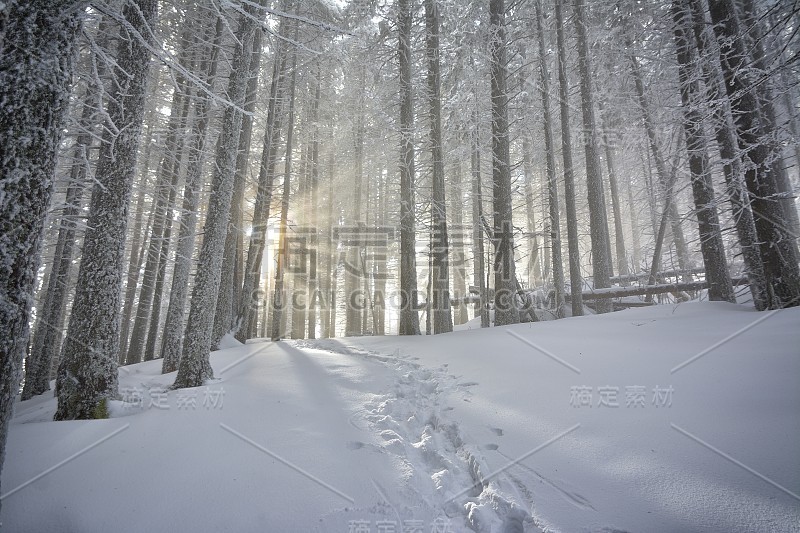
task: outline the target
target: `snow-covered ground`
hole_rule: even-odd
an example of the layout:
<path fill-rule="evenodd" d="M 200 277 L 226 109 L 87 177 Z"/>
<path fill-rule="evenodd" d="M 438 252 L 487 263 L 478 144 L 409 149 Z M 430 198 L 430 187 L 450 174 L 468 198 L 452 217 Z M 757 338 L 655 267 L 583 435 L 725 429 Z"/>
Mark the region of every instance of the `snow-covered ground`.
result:
<path fill-rule="evenodd" d="M 454 333 L 432 337 L 387 337 L 251 343 L 212 353 L 216 380 L 205 387 L 165 392 L 175 375 L 160 376 L 160 360 L 122 368 L 119 385 L 126 401 L 114 404 L 110 420 L 51 422 L 56 400 L 48 395 L 19 404 L 11 427 L 2 482 L 2 531 L 214 531 L 398 531 L 798 531 L 800 525 L 800 309 L 758 314 L 751 307 L 707 302 L 635 309 L 604 315 Z"/>

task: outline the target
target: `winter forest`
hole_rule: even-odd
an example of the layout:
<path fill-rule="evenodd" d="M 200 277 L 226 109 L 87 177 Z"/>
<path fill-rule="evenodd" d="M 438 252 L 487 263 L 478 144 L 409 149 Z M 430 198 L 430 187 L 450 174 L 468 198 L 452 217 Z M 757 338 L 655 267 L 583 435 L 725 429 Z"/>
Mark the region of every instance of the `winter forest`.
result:
<path fill-rule="evenodd" d="M 0 526 L 12 531 L 577 531 L 795 531 L 800 520 L 800 459 L 792 449 L 800 435 L 800 262 L 797 194 L 800 189 L 800 4 L 782 0 L 0 0 L 0 452 L 2 463 Z"/>

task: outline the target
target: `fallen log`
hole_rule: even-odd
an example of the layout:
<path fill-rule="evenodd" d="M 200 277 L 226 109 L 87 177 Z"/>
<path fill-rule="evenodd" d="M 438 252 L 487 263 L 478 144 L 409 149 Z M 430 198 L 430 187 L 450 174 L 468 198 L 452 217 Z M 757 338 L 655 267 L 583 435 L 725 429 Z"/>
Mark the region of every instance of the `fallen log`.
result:
<path fill-rule="evenodd" d="M 657 284 L 641 286 L 618 287 L 598 289 L 582 292 L 583 300 L 590 300 L 620 298 L 630 296 L 651 295 L 665 293 L 697 291 L 707 288 L 707 281 L 700 281 L 680 283 Z M 746 285 L 748 282 L 747 278 L 733 278 L 732 282 L 734 286 Z"/>

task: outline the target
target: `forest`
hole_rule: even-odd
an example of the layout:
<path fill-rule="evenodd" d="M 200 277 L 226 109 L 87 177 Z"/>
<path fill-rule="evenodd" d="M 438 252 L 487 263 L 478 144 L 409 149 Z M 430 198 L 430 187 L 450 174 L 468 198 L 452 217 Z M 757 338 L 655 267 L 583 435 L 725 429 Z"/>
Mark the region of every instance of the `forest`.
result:
<path fill-rule="evenodd" d="M 48 421 L 114 419 L 127 401 L 125 379 L 143 368 L 171 395 L 225 381 L 214 357 L 228 349 L 285 343 L 294 350 L 379 346 L 398 335 L 456 341 L 468 329 L 511 327 L 504 339 L 525 333 L 538 351 L 537 326 L 605 336 L 599 324 L 578 317 L 655 313 L 655 307 L 714 302 L 751 310 L 756 324 L 775 313 L 786 318 L 776 346 L 791 346 L 798 315 L 787 309 L 800 306 L 800 221 L 796 199 L 800 184 L 800 5 L 789 0 L 122 0 L 0 0 L 0 454 L 4 453 L 14 414 L 33 402 L 49 401 Z M 513 531 L 513 512 L 498 512 L 500 528 L 472 517 L 467 524 L 476 531 Z M 446 345 L 397 342 L 397 351 L 426 346 L 438 357 Z"/>

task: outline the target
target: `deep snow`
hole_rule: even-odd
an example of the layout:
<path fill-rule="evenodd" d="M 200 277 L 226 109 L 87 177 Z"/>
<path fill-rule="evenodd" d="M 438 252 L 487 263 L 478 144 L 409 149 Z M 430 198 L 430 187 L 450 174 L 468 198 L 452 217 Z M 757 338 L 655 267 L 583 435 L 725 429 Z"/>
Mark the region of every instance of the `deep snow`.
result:
<path fill-rule="evenodd" d="M 17 404 L 2 476 L 2 531 L 425 531 L 800 531 L 800 308 L 760 314 L 748 306 L 697 302 L 624 311 L 611 314 L 454 333 L 432 337 L 385 337 L 250 343 L 212 353 L 216 379 L 205 387 L 165 392 L 175 374 L 160 376 L 161 360 L 121 368 L 120 389 L 126 402 L 116 402 L 109 420 L 52 422 L 56 401 L 50 394 Z"/>

